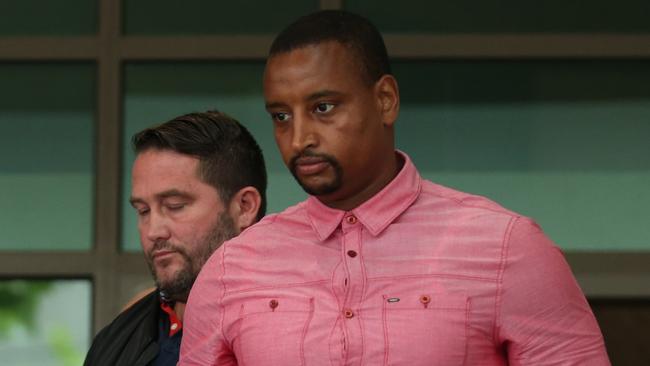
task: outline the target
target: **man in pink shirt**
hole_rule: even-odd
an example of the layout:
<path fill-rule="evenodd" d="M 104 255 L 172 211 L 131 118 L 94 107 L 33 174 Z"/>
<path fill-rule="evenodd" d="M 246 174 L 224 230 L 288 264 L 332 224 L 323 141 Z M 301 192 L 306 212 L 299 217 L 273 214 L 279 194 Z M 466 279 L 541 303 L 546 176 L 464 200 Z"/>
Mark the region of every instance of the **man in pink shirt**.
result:
<path fill-rule="evenodd" d="M 391 74 L 384 42 L 375 27 L 360 16 L 340 11 L 324 11 L 303 17 L 279 34 L 271 47 L 264 77 L 265 105 L 273 120 L 276 141 L 285 163 L 310 198 L 278 214 L 269 216 L 217 250 L 201 272 L 191 292 L 185 316 L 185 334 L 182 343 L 180 365 L 491 365 L 610 365 L 598 326 L 561 253 L 532 220 L 518 215 L 485 198 L 452 190 L 422 179 L 408 156 L 394 148 L 394 126 L 399 110 L 398 83 Z"/>

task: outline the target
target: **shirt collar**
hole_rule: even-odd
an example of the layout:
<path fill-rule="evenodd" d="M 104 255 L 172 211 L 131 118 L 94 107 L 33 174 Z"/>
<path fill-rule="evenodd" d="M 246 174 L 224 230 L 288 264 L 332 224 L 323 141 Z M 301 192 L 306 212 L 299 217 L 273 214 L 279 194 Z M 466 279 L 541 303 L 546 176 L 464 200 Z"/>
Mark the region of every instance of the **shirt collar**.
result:
<path fill-rule="evenodd" d="M 408 155 L 398 150 L 396 152 L 404 161 L 403 167 L 395 178 L 379 192 L 371 198 L 348 213 L 356 216 L 359 221 L 373 236 L 377 236 L 415 201 L 421 190 L 421 180 L 420 176 Z M 307 214 L 313 229 L 321 241 L 326 240 L 334 231 L 348 212 L 328 207 L 314 196 L 310 196 L 307 200 L 306 205 Z"/>

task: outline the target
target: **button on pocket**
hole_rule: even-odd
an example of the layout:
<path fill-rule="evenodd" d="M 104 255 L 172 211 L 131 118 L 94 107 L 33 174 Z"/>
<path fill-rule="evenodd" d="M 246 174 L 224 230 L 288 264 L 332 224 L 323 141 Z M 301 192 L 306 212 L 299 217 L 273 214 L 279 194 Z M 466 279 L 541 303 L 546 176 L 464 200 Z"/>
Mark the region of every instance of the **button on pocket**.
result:
<path fill-rule="evenodd" d="M 386 352 L 385 365 L 462 365 L 465 358 L 467 339 L 467 320 L 469 312 L 469 300 L 465 295 L 423 291 L 419 293 L 392 293 L 383 296 L 383 305 L 382 314 Z"/>
<path fill-rule="evenodd" d="M 424 306 L 426 308 L 430 302 L 431 301 L 431 297 L 428 295 L 421 295 L 420 297 L 420 301 Z"/>

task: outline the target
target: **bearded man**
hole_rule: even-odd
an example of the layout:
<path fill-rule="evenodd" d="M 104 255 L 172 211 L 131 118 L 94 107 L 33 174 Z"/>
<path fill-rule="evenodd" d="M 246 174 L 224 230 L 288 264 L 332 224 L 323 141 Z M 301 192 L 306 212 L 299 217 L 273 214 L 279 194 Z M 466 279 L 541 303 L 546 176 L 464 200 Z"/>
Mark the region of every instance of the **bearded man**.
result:
<path fill-rule="evenodd" d="M 179 357 L 184 309 L 191 288 L 202 266 L 220 245 L 256 222 L 264 215 L 266 203 L 265 193 L 267 180 L 263 156 L 260 148 L 249 132 L 237 121 L 220 112 L 211 111 L 204 113 L 194 113 L 178 117 L 161 125 L 146 129 L 132 136 L 133 147 L 137 155 L 132 172 L 132 189 L 130 203 L 137 212 L 139 234 L 144 254 L 157 288 L 125 310 L 96 336 L 83 365 L 129 366 L 134 365 L 176 365 Z"/>

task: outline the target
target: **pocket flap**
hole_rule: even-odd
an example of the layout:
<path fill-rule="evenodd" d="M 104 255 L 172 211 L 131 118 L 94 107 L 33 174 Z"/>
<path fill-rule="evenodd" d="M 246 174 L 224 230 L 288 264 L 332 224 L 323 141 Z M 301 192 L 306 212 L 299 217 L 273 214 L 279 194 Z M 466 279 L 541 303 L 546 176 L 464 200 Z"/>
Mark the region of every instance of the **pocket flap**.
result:
<path fill-rule="evenodd" d="M 313 298 L 278 297 L 265 297 L 261 298 L 249 300 L 242 304 L 240 314 L 242 318 L 248 315 L 259 313 L 284 312 L 310 312 L 312 308 Z"/>
<path fill-rule="evenodd" d="M 384 307 L 388 310 L 392 309 L 396 310 L 417 309 L 456 310 L 466 310 L 468 305 L 468 297 L 463 294 L 451 294 L 447 293 L 422 291 L 421 293 L 417 293 L 411 292 L 407 293 L 383 295 L 384 301 Z"/>

